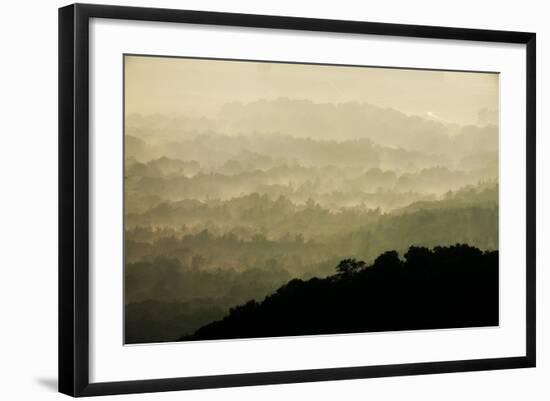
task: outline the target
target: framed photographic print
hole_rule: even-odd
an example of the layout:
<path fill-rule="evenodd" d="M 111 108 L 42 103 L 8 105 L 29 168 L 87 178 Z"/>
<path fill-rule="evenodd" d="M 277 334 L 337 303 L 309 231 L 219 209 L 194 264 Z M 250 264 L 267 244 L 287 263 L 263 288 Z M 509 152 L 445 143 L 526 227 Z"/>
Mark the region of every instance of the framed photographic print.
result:
<path fill-rule="evenodd" d="M 84 396 L 530 367 L 535 366 L 535 33 L 530 33 L 257 15 L 77 4 L 59 9 L 59 391 L 74 396 Z"/>

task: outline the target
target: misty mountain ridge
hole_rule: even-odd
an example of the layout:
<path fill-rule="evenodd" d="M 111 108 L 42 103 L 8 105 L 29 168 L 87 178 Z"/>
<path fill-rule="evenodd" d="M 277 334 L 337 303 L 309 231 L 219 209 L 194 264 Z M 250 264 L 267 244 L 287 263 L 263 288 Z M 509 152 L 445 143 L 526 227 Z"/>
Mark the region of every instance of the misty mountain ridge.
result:
<path fill-rule="evenodd" d="M 414 172 L 419 170 L 438 166 L 453 169 L 468 170 L 489 168 L 498 172 L 498 151 L 484 151 L 483 146 L 470 152 L 458 152 L 448 155 L 381 146 L 368 139 L 358 139 L 338 141 L 330 140 L 318 140 L 279 135 L 251 135 L 231 136 L 212 133 L 206 133 L 174 141 L 152 141 L 127 134 L 125 138 L 126 159 L 129 163 L 138 162 L 145 163 L 159 158 L 180 159 L 188 163 L 194 161 L 200 163 L 204 173 L 222 170 L 227 174 L 256 170 L 265 170 L 278 166 L 286 165 L 290 167 L 299 165 L 303 167 L 350 167 L 357 171 L 365 171 L 372 168 L 405 172 Z"/>
<path fill-rule="evenodd" d="M 306 100 L 280 98 L 272 100 L 260 100 L 248 103 L 231 102 L 225 104 L 215 118 L 197 117 L 187 117 L 183 115 L 157 115 L 145 116 L 134 114 L 127 116 L 126 128 L 128 134 L 144 138 L 160 138 L 178 140 L 184 135 L 196 136 L 201 133 L 215 133 L 234 136 L 249 133 L 256 135 L 286 135 L 298 138 L 311 138 L 341 141 L 362 138 L 368 138 L 379 145 L 395 148 L 445 154 L 466 153 L 473 151 L 495 151 L 498 147 L 498 127 L 492 124 L 480 125 L 465 125 L 449 124 L 429 114 L 421 115 L 410 115 L 391 108 L 382 108 L 365 103 L 351 102 L 334 104 L 330 103 L 316 103 Z"/>

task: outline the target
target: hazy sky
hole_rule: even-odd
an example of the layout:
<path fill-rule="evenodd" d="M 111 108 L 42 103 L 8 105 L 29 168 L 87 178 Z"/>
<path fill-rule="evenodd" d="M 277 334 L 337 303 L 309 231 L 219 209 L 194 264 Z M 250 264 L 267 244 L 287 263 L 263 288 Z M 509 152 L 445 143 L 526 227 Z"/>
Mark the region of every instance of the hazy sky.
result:
<path fill-rule="evenodd" d="M 125 86 L 126 112 L 143 114 L 176 113 L 197 117 L 214 117 L 222 104 L 228 102 L 249 102 L 261 99 L 273 99 L 282 97 L 306 99 L 319 103 L 339 103 L 351 101 L 365 102 L 381 107 L 389 107 L 411 114 L 428 115 L 436 119 L 462 124 L 475 124 L 478 120 L 478 113 L 485 109 L 483 116 L 495 114 L 498 109 L 499 77 L 495 74 L 356 67 L 328 66 L 174 58 L 125 56 Z"/>

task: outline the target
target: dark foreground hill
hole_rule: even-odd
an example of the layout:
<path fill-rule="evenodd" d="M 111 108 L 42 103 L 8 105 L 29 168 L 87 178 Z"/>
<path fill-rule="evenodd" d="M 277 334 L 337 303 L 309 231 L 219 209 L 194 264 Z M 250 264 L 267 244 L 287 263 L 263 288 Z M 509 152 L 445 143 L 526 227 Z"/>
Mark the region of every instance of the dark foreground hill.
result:
<path fill-rule="evenodd" d="M 491 326 L 498 325 L 498 251 L 483 252 L 476 248 L 459 244 L 449 247 L 436 247 L 432 250 L 420 247 L 410 247 L 401 260 L 396 251 L 389 251 L 379 256 L 371 266 L 354 259 L 342 260 L 336 268 L 337 274 L 322 279 L 315 278 L 305 281 L 295 278 L 259 303 L 253 300 L 231 309 L 229 314 L 221 320 L 205 325 L 190 336 L 184 336 L 180 340 L 204 340 L 327 334 L 406 330 Z"/>

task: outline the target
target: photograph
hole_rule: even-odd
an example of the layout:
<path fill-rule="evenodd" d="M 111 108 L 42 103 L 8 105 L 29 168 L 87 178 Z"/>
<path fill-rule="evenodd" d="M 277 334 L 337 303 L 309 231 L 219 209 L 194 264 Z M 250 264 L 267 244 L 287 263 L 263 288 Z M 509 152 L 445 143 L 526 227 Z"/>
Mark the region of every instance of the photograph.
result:
<path fill-rule="evenodd" d="M 444 329 L 499 326 L 499 73 L 356 65 L 342 65 L 256 60 L 239 60 L 127 54 L 123 55 L 124 117 L 124 344 L 135 344 Z"/>

